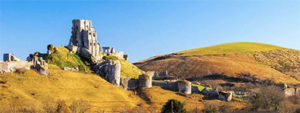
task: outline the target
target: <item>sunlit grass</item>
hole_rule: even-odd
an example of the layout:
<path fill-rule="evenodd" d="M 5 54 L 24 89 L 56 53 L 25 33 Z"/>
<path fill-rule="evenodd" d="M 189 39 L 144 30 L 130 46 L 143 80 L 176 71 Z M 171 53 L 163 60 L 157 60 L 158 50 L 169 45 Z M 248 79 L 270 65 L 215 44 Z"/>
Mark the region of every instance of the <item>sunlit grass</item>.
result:
<path fill-rule="evenodd" d="M 177 53 L 182 53 L 187 56 L 192 55 L 197 55 L 214 54 L 222 54 L 239 53 L 250 53 L 262 51 L 267 51 L 279 49 L 283 49 L 285 48 L 273 45 L 266 44 L 253 42 L 238 42 L 234 43 L 229 43 L 217 45 L 212 46 L 208 47 L 199 48 L 182 51 L 181 51 Z"/>
<path fill-rule="evenodd" d="M 49 67 L 50 74 L 47 76 L 41 76 L 36 72 L 32 70 L 27 71 L 23 74 L 13 73 L 0 74 L 0 80 L 5 80 L 8 82 L 5 84 L 0 84 L 0 105 L 8 105 L 18 103 L 37 103 L 41 108 L 43 101 L 51 100 L 65 100 L 70 105 L 73 101 L 81 99 L 89 102 L 93 106 L 92 110 L 97 111 L 120 111 L 126 107 L 135 107 L 141 102 L 143 102 L 139 97 L 133 94 L 133 92 L 124 90 L 109 83 L 100 77 L 94 74 L 86 74 L 81 72 L 63 71 L 59 67 L 50 64 Z"/>
<path fill-rule="evenodd" d="M 63 47 L 56 47 L 54 48 L 55 52 L 51 54 L 46 56 L 46 59 L 49 64 L 54 64 L 60 67 L 61 68 L 65 67 L 69 67 L 74 68 L 72 67 L 78 66 L 80 71 L 89 72 L 90 72 L 90 68 L 84 64 L 89 62 L 87 60 L 80 57 L 76 54 L 74 53 L 70 53 L 70 52 L 67 48 Z"/>

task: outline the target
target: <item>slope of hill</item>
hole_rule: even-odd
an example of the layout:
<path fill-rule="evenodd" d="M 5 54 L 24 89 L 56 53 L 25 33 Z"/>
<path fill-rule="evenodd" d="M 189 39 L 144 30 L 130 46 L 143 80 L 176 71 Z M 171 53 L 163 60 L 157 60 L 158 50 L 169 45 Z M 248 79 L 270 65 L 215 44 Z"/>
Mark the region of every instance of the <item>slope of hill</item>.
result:
<path fill-rule="evenodd" d="M 208 47 L 199 48 L 182 51 L 181 51 L 177 53 L 182 53 L 182 54 L 187 56 L 194 55 L 198 55 L 215 54 L 224 54 L 241 53 L 252 53 L 262 51 L 267 51 L 280 49 L 284 49 L 285 48 L 273 45 L 265 44 L 261 43 L 247 42 L 238 42 L 234 43 L 229 43 L 217 45 L 212 46 Z"/>
<path fill-rule="evenodd" d="M 185 95 L 181 95 L 175 92 L 162 89 L 162 88 L 155 86 L 151 88 L 143 88 L 142 91 L 144 98 L 148 98 L 148 102 L 151 106 L 156 112 L 160 112 L 160 111 L 165 103 L 169 100 L 171 99 L 175 99 L 180 101 L 183 102 L 187 111 L 192 113 L 193 112 L 199 112 L 204 108 L 204 104 L 207 103 L 211 102 L 215 103 L 220 107 L 225 105 L 231 106 L 231 107 L 227 109 L 232 109 L 239 110 L 243 108 L 244 108 L 246 103 L 242 102 L 226 102 L 218 100 L 204 100 L 202 99 L 203 95 L 197 94 Z"/>
<path fill-rule="evenodd" d="M 155 71 L 159 72 L 164 71 L 168 71 L 170 75 L 185 79 L 197 79 L 206 76 L 219 74 L 220 75 L 225 75 L 229 77 L 233 77 L 238 78 L 244 75 L 249 75 L 256 78 L 260 80 L 271 80 L 277 83 L 300 83 L 294 76 L 289 75 L 281 70 L 272 67 L 265 62 L 272 62 L 270 61 L 258 61 L 258 58 L 253 55 L 264 52 L 267 53 L 271 51 L 284 51 L 288 49 L 284 49 L 286 48 L 265 44 L 260 43 L 240 42 L 242 43 L 232 43 L 224 44 L 208 47 L 189 50 L 179 52 L 161 56 L 151 58 L 135 63 L 139 67 L 143 70 L 148 71 Z"/>
<path fill-rule="evenodd" d="M 91 111 L 96 112 L 96 111 L 100 112 L 107 111 L 105 112 L 118 111 L 122 111 L 125 107 L 130 108 L 136 107 L 140 104 L 143 104 L 143 100 L 138 97 L 134 93 L 115 86 L 109 83 L 100 77 L 96 75 L 92 74 L 85 74 L 80 72 L 64 71 L 58 67 L 50 64 L 49 67 L 50 74 L 47 76 L 41 76 L 36 72 L 32 70 L 27 71 L 23 73 L 8 73 L 0 75 L 0 103 L 1 107 L 9 107 L 11 104 L 15 107 L 35 107 L 35 109 L 42 109 L 45 101 L 58 100 L 64 100 L 69 105 L 73 102 L 77 100 L 82 100 L 86 101 L 91 104 L 92 108 Z"/>
<path fill-rule="evenodd" d="M 47 61 L 47 63 L 56 65 L 60 67 L 61 68 L 65 67 L 69 67 L 74 68 L 72 67 L 78 66 L 78 67 L 80 71 L 89 72 L 91 71 L 89 67 L 87 66 L 89 61 L 86 59 L 84 59 L 76 54 L 72 53 L 70 53 L 68 49 L 64 47 L 55 47 L 53 53 L 49 55 L 46 55 L 45 58 Z"/>
<path fill-rule="evenodd" d="M 81 57 L 74 53 L 70 53 L 68 49 L 64 47 L 55 47 L 54 50 L 55 50 L 54 53 L 51 54 L 46 56 L 46 59 L 49 64 L 53 64 L 59 66 L 60 68 L 67 67 L 73 67 L 78 66 L 80 71 L 87 72 L 91 72 L 90 65 L 88 60 Z M 129 62 L 125 60 L 119 60 L 121 64 L 121 76 L 123 76 L 135 78 L 142 74 L 142 70 L 141 70 L 134 65 Z"/>

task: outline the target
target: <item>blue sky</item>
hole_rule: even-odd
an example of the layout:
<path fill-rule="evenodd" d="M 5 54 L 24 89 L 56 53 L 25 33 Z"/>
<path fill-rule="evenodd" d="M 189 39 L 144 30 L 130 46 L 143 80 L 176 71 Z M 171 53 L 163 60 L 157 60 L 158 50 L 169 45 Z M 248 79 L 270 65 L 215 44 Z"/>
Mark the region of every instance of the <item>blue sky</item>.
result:
<path fill-rule="evenodd" d="M 102 46 L 110 46 L 116 48 L 117 51 L 123 51 L 129 55 L 129 60 L 133 62 L 145 59 L 153 56 L 175 52 L 183 50 L 202 47 L 229 42 L 259 42 L 273 44 L 290 48 L 300 49 L 300 0 L 217 0 L 173 1 L 165 0 L 161 1 L 157 0 L 133 0 L 83 1 L 42 1 L 32 0 L 19 2 L 2 0 L 0 3 L 0 57 L 1 61 L 4 53 L 13 53 L 20 58 L 25 59 L 28 54 L 36 51 L 45 52 L 47 44 L 54 44 L 54 46 L 60 46 L 67 45 L 71 34 L 71 29 L 72 19 L 88 19 L 93 21 L 93 25 L 98 34 L 98 40 Z"/>

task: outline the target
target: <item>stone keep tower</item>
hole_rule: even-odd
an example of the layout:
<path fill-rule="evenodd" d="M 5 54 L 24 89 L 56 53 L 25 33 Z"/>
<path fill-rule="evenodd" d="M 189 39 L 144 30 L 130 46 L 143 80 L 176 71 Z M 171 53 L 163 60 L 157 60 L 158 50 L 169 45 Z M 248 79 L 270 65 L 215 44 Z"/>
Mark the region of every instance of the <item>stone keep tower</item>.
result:
<path fill-rule="evenodd" d="M 72 27 L 72 34 L 69 43 L 69 49 L 72 48 L 74 47 L 72 46 L 77 46 L 78 48 L 78 53 L 85 57 L 93 58 L 98 59 L 100 50 L 100 45 L 97 41 L 97 34 L 92 25 L 92 22 L 89 20 L 84 20 L 74 19 L 72 22 L 73 26 Z"/>

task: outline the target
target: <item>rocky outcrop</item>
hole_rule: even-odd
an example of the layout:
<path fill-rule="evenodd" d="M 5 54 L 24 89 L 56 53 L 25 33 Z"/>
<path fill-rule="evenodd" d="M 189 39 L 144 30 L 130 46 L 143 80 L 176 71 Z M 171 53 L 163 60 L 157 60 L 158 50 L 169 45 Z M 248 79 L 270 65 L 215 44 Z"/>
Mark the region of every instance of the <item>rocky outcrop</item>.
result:
<path fill-rule="evenodd" d="M 120 86 L 120 78 L 121 66 L 120 61 L 116 60 L 115 61 L 111 60 L 109 61 L 104 61 L 95 66 L 94 69 L 96 73 L 104 78 L 109 82 L 117 86 Z"/>
<path fill-rule="evenodd" d="M 192 92 L 192 86 L 191 82 L 187 81 L 183 80 L 185 81 L 177 81 L 178 89 L 179 92 L 182 93 L 187 94 L 191 94 Z"/>

